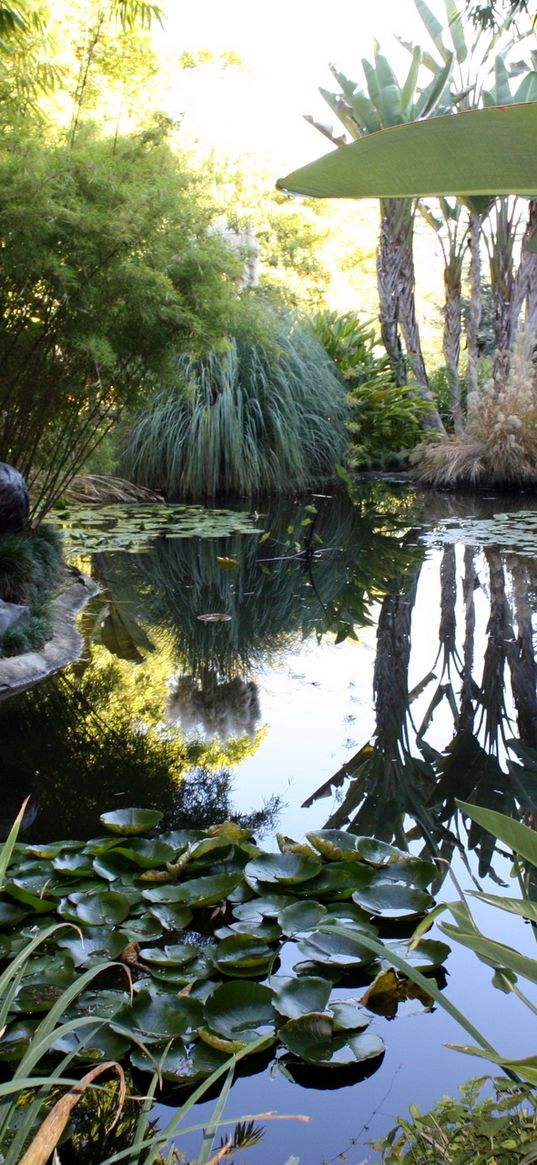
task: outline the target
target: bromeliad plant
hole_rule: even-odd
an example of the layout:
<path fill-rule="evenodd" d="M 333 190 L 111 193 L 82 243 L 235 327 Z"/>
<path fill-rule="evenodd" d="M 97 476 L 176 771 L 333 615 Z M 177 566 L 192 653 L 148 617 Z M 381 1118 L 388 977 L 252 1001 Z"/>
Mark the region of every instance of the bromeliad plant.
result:
<path fill-rule="evenodd" d="M 281 853 L 262 852 L 247 831 L 228 821 L 207 831 L 181 830 L 149 836 L 161 817 L 157 811 L 130 809 L 102 815 L 108 834 L 85 843 L 72 841 L 16 847 L 0 900 L 2 958 L 13 961 L 28 941 L 43 942 L 40 955 L 29 960 L 5 1008 L 5 1029 L 0 1045 L 0 1058 L 15 1074 L 34 1044 L 42 1013 L 48 1014 L 66 989 L 76 991 L 66 1030 L 50 1041 L 50 1055 L 92 1064 L 112 1059 L 146 1073 L 192 1088 L 224 1067 L 230 1055 L 247 1056 L 259 1051 L 261 1038 L 280 1069 L 293 1078 L 316 1072 L 342 1082 L 360 1078 L 379 1067 L 385 1049 L 381 1038 L 367 1030 L 375 1005 L 375 991 L 368 993 L 368 1014 L 356 999 L 332 995 L 333 987 L 353 988 L 388 968 L 401 943 L 386 942 L 380 961 L 374 958 L 363 939 L 376 937 L 384 919 L 396 920 L 399 935 L 434 904 L 426 888 L 435 876 L 435 866 L 380 842 L 329 829 L 309 835 L 307 845 L 280 838 Z M 445 944 L 426 940 L 416 945 L 412 958 L 424 972 L 440 967 L 449 950 Z M 125 985 L 125 968 L 133 979 L 132 996 Z"/>

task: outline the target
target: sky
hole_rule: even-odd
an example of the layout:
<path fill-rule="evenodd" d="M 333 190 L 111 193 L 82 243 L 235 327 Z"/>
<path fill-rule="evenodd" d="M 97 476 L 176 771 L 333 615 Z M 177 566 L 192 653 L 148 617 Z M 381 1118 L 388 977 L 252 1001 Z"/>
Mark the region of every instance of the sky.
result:
<path fill-rule="evenodd" d="M 196 5 L 179 5 L 176 0 L 168 0 L 163 42 L 171 59 L 185 51 L 208 49 L 217 54 L 232 49 L 241 56 L 245 68 L 229 70 L 216 78 L 214 69 L 178 75 L 171 100 L 176 114 L 185 113 L 185 129 L 211 147 L 233 155 L 251 154 L 263 158 L 276 177 L 327 152 L 331 145 L 302 116 L 307 113 L 333 124 L 335 119 L 318 93 L 319 84 L 329 88 L 335 84 L 327 67 L 331 61 L 354 80 L 361 80 L 360 57 L 372 55 L 375 36 L 403 78 L 411 58 L 395 41 L 394 34 L 423 42 L 427 37 L 412 0 L 314 0 L 197 0 Z M 430 6 L 442 15 L 438 0 L 430 0 Z"/>

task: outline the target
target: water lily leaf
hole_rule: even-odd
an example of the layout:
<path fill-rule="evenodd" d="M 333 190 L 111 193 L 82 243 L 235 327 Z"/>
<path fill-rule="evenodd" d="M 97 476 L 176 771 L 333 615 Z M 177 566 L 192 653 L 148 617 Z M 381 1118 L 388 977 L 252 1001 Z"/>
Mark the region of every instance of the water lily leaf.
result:
<path fill-rule="evenodd" d="M 194 879 L 178 884 L 160 886 L 144 890 L 142 897 L 152 903 L 176 903 L 180 902 L 197 907 L 214 905 L 221 901 L 225 901 L 232 889 L 236 887 L 242 877 L 240 872 L 225 874 L 217 874 Z"/>
<path fill-rule="evenodd" d="M 368 948 L 360 942 L 358 937 L 344 936 L 332 932 L 327 928 L 318 930 L 305 939 L 299 941 L 297 945 L 303 957 L 316 963 L 332 965 L 345 968 L 370 963 L 373 957 Z"/>
<path fill-rule="evenodd" d="M 24 983 L 19 990 L 11 1008 L 15 1012 L 30 1014 L 49 1011 L 61 996 L 68 983 L 40 982 L 42 983 Z M 73 981 L 75 975 L 71 975 L 69 982 Z"/>
<path fill-rule="evenodd" d="M 315 898 L 350 898 L 354 890 L 368 886 L 372 881 L 375 875 L 374 869 L 364 863 L 341 860 L 323 867 L 317 877 L 301 886 L 300 892 L 302 896 L 311 896 Z"/>
<path fill-rule="evenodd" d="M 52 867 L 55 871 L 69 875 L 81 875 L 90 876 L 94 873 L 92 862 L 90 856 L 76 851 L 72 852 L 62 853 L 52 860 Z"/>
<path fill-rule="evenodd" d="M 376 880 L 371 886 L 355 891 L 352 896 L 353 901 L 376 914 L 391 918 L 418 913 L 422 913 L 434 906 L 434 900 L 427 892 L 389 881 Z"/>
<path fill-rule="evenodd" d="M 310 833 L 306 835 L 312 846 L 324 857 L 330 860 L 337 860 L 356 852 L 356 836 L 343 830 L 327 829 L 314 833 Z"/>
<path fill-rule="evenodd" d="M 448 944 L 435 940 L 426 939 L 410 945 L 406 943 L 385 943 L 387 954 L 387 961 L 389 961 L 390 952 L 394 951 L 399 957 L 404 959 L 417 969 L 425 971 L 437 968 L 444 964 L 450 953 L 451 949 Z"/>
<path fill-rule="evenodd" d="M 123 835 L 132 835 L 141 834 L 151 829 L 161 821 L 163 815 L 160 811 L 135 808 L 127 808 L 100 815 L 100 820 L 112 833 Z"/>
<path fill-rule="evenodd" d="M 137 941 L 161 938 L 163 930 L 162 925 L 152 912 L 148 912 L 139 917 L 131 917 L 121 926 L 121 932 L 128 941 Z"/>
<path fill-rule="evenodd" d="M 102 890 L 92 894 L 82 896 L 74 895 L 70 896 L 70 902 L 74 904 L 76 916 L 79 920 L 92 926 L 113 926 L 118 924 L 128 917 L 130 910 L 130 903 L 126 895 L 115 891 Z M 74 898 L 79 899 L 73 903 Z"/>
<path fill-rule="evenodd" d="M 22 906 L 8 901 L 0 901 L 0 926 L 6 926 L 15 925 L 28 915 L 30 911 Z"/>
<path fill-rule="evenodd" d="M 333 1022 L 334 1032 L 351 1030 L 356 1031 L 366 1028 L 370 1022 L 370 1017 L 366 1016 L 362 1008 L 358 1005 L 349 1001 L 342 1001 L 331 1004 L 331 1011 L 333 1015 Z"/>
<path fill-rule="evenodd" d="M 246 920 L 240 920 L 232 924 L 217 929 L 213 932 L 217 939 L 223 939 L 238 934 L 245 934 L 256 938 L 266 943 L 271 943 L 277 940 L 281 936 L 282 932 L 281 927 L 275 922 L 271 922 L 267 919 L 263 918 L 260 922 L 256 923 Z"/>
<path fill-rule="evenodd" d="M 278 1035 L 281 1042 L 295 1055 L 301 1059 L 315 1061 L 331 1059 L 332 1050 L 333 1022 L 331 1016 L 324 1013 L 310 1013 L 290 1020 L 279 1029 Z"/>
<path fill-rule="evenodd" d="M 88 927 L 81 938 L 71 933 L 57 939 L 57 946 L 68 951 L 76 967 L 84 964 L 94 957 L 99 956 L 113 959 L 117 957 L 125 947 L 125 938 L 121 933 L 99 928 Z"/>
<path fill-rule="evenodd" d="M 350 900 L 345 900 L 340 903 L 327 903 L 325 920 L 328 924 L 332 918 L 338 923 L 345 924 L 350 923 L 351 926 L 355 926 L 364 931 L 374 936 L 378 934 L 378 930 L 371 921 L 370 914 L 365 910 Z"/>
<path fill-rule="evenodd" d="M 250 936 L 239 934 L 222 940 L 214 950 L 211 957 L 212 964 L 222 972 L 231 976 L 259 976 L 267 974 L 274 960 L 275 954 L 267 945 Z"/>
<path fill-rule="evenodd" d="M 76 1060 L 89 1063 L 113 1060 L 119 1061 L 125 1056 L 131 1045 L 130 1039 L 124 1034 L 116 1032 L 107 1022 L 100 1025 L 91 1023 L 86 1026 L 82 1026 L 73 1032 L 69 1032 L 58 1038 L 51 1045 L 51 1050 L 63 1055 L 74 1054 Z"/>
<path fill-rule="evenodd" d="M 167 993 L 161 994 L 151 993 L 147 990 L 142 990 L 137 995 L 131 1007 L 117 1013 L 115 1021 L 123 1027 L 138 1031 L 149 1038 L 160 1039 L 183 1035 L 193 1026 L 200 1022 L 202 1015 L 202 1006 L 200 1001 Z"/>
<path fill-rule="evenodd" d="M 164 1079 L 175 1081 L 180 1084 L 193 1084 L 204 1079 L 226 1062 L 227 1054 L 211 1048 L 200 1041 L 187 1051 L 185 1044 L 180 1039 L 175 1039 L 170 1049 L 165 1053 L 154 1045 L 145 1053 L 140 1049 L 136 1048 L 131 1051 L 130 1058 L 132 1065 L 138 1069 L 154 1074 L 156 1062 Z"/>
<path fill-rule="evenodd" d="M 230 1040 L 239 1039 L 247 1043 L 260 1034 L 259 1028 L 268 1024 L 274 1024 L 275 1016 L 272 1004 L 272 992 L 268 987 L 255 983 L 230 981 L 221 985 L 210 995 L 205 1004 L 204 1011 L 205 1024 L 214 1032 Z"/>
<path fill-rule="evenodd" d="M 374 838 L 364 837 L 356 837 L 356 849 L 363 859 L 374 865 L 383 866 L 391 862 L 397 861 L 406 858 L 407 854 L 394 846 L 380 840 Z"/>
<path fill-rule="evenodd" d="M 260 921 L 265 917 L 277 917 L 282 909 L 298 901 L 294 896 L 279 894 L 267 894 L 260 897 L 256 897 L 234 906 L 233 911 L 235 918 L 255 923 Z"/>
<path fill-rule="evenodd" d="M 150 964 L 154 964 L 159 967 L 176 966 L 182 966 L 194 960 L 198 954 L 197 947 L 184 943 L 166 946 L 163 948 L 153 947 L 140 949 L 139 954 L 140 960 Z"/>
<path fill-rule="evenodd" d="M 151 913 L 162 925 L 166 929 L 172 931 L 178 931 L 187 927 L 192 920 L 193 916 L 193 912 L 189 907 L 182 904 L 164 903 L 159 903 L 151 902 Z"/>
<path fill-rule="evenodd" d="M 267 883 L 275 882 L 284 885 L 293 885 L 308 881 L 320 873 L 321 867 L 320 861 L 299 854 L 287 853 L 262 854 L 248 863 L 244 870 L 244 876 L 249 885 L 256 886 L 260 881 Z"/>
<path fill-rule="evenodd" d="M 330 982 L 320 977 L 308 976 L 297 978 L 282 976 L 271 976 L 270 985 L 273 991 L 273 1003 L 278 1013 L 291 1019 L 298 1018 L 310 1012 L 321 1012 L 326 1008 L 332 987 Z"/>
<path fill-rule="evenodd" d="M 120 855 L 140 867 L 147 869 L 173 862 L 177 852 L 173 847 L 159 838 L 149 839 L 140 837 L 127 844 L 122 844 L 114 848 L 113 857 Z"/>
<path fill-rule="evenodd" d="M 0 1041 L 0 1061 L 16 1061 L 22 1058 L 31 1043 L 40 1020 L 23 1019 L 9 1024 L 4 1032 Z"/>
<path fill-rule="evenodd" d="M 315 929 L 326 914 L 326 907 L 315 901 L 306 901 L 304 902 L 297 902 L 283 908 L 278 915 L 278 922 L 284 934 L 289 937 L 293 937 L 299 934 Z"/>

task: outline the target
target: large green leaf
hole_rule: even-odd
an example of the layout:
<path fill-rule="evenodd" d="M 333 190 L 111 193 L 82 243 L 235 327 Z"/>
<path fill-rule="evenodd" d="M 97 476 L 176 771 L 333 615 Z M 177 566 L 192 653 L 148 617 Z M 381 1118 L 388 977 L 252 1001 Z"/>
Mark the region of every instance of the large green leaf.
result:
<path fill-rule="evenodd" d="M 274 992 L 273 1003 L 278 1013 L 291 1019 L 296 1018 L 313 1011 L 320 1012 L 326 1007 L 331 991 L 331 983 L 323 978 L 312 976 L 303 976 L 296 978 L 284 976 L 275 976 L 270 978 L 270 985 Z"/>
<path fill-rule="evenodd" d="M 100 816 L 101 821 L 111 832 L 122 835 L 132 835 L 141 834 L 157 825 L 162 818 L 162 813 L 155 810 L 132 808 L 126 808 L 121 810 L 105 813 Z"/>
<path fill-rule="evenodd" d="M 520 856 L 526 859 L 533 865 L 537 866 L 537 834 L 530 828 L 499 812 L 461 801 L 455 800 L 461 811 L 487 830 L 496 838 L 501 841 Z"/>
<path fill-rule="evenodd" d="M 481 109 L 419 121 L 379 131 L 334 151 L 278 180 L 278 188 L 310 196 L 359 198 L 412 197 L 431 195 L 496 195 L 514 193 L 531 196 L 537 192 L 537 101 L 525 104 Z"/>
<path fill-rule="evenodd" d="M 287 852 L 278 854 L 274 853 L 261 854 L 247 864 L 244 870 L 244 875 L 249 885 L 255 886 L 260 882 L 273 882 L 283 885 L 292 885 L 309 881 L 321 871 L 321 863 L 313 858 L 293 853 Z"/>
<path fill-rule="evenodd" d="M 230 981 L 216 988 L 204 1005 L 204 1018 L 209 1028 L 230 1040 L 238 1038 L 245 1039 L 254 1034 L 259 1036 L 259 1027 L 268 1024 L 274 1024 L 275 1017 L 272 1002 L 272 992 L 268 987 L 255 983 Z"/>
<path fill-rule="evenodd" d="M 434 905 L 434 901 L 427 892 L 389 881 L 380 879 L 371 886 L 354 892 L 352 896 L 356 903 L 375 914 L 391 918 L 416 913 L 421 913 L 430 908 Z"/>

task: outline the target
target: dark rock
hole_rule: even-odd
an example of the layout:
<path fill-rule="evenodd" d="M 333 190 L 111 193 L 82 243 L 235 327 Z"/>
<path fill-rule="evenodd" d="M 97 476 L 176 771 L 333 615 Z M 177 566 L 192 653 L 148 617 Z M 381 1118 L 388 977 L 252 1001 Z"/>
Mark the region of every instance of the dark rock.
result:
<path fill-rule="evenodd" d="M 29 500 L 27 487 L 23 476 L 13 466 L 0 461 L 0 534 L 8 532 L 14 532 L 25 529 L 28 523 L 29 515 Z"/>
<path fill-rule="evenodd" d="M 6 602 L 0 599 L 0 638 L 5 634 L 7 630 L 19 623 L 29 615 L 29 608 L 23 605 Z"/>

